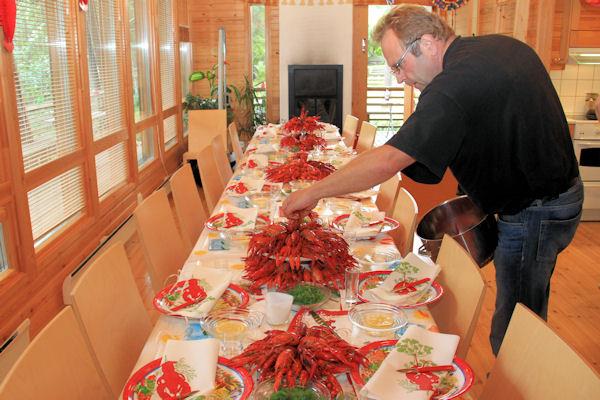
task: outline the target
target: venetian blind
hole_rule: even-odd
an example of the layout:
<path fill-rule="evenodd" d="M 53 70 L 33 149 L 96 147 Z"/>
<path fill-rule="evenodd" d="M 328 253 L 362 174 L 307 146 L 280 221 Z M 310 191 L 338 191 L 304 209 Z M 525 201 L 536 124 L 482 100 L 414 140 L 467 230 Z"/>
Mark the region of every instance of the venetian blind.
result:
<path fill-rule="evenodd" d="M 76 219 L 82 212 L 85 206 L 83 186 L 83 175 L 80 167 L 76 167 L 56 177 L 36 188 L 28 192 L 28 200 L 33 237 L 36 248 L 52 235 L 68 225 Z"/>
<path fill-rule="evenodd" d="M 164 138 L 165 148 L 168 148 L 172 146 L 177 143 L 176 132 L 176 115 L 172 115 L 164 120 Z"/>
<path fill-rule="evenodd" d="M 175 72 L 175 43 L 172 4 L 172 0 L 159 0 L 158 20 L 159 26 L 160 65 L 161 92 L 162 94 L 162 109 L 166 110 L 176 105 L 175 98 L 176 89 Z"/>
<path fill-rule="evenodd" d="M 116 28 L 116 23 L 121 20 L 120 10 L 116 0 L 90 1 L 86 19 L 87 50 L 89 85 L 94 141 L 125 129 L 124 111 L 122 105 L 123 87 L 122 78 L 119 72 L 119 66 L 123 64 L 124 51 L 122 41 L 117 39 Z"/>
<path fill-rule="evenodd" d="M 18 116 L 24 166 L 26 173 L 74 151 L 78 145 L 78 138 L 76 130 L 74 101 L 76 93 L 74 78 L 75 64 L 74 53 L 67 50 L 73 47 L 73 43 L 68 43 L 67 35 L 68 5 L 67 0 L 18 0 L 17 5 L 17 15 L 14 42 L 15 48 L 13 54 Z"/>
<path fill-rule="evenodd" d="M 98 196 L 101 198 L 114 188 L 127 181 L 127 151 L 125 143 L 118 143 L 118 144 L 96 155 L 95 160 L 97 175 Z"/>

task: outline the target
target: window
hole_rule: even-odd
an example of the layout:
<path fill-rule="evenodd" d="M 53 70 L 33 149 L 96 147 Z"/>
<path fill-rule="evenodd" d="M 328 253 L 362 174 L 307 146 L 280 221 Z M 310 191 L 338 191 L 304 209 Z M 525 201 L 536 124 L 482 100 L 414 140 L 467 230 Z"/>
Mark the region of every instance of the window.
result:
<path fill-rule="evenodd" d="M 3 225 L 0 222 L 0 275 L 4 272 L 8 270 L 9 267 L 8 258 L 4 241 Z"/>
<path fill-rule="evenodd" d="M 162 110 L 165 111 L 176 105 L 175 98 L 176 87 L 175 78 L 175 44 L 173 16 L 171 0 L 160 0 L 158 17 L 159 31 L 160 61 L 160 73 L 162 101 Z"/>
<path fill-rule="evenodd" d="M 169 148 L 177 143 L 176 130 L 176 115 L 172 115 L 164 120 L 163 123 L 164 137 L 165 149 Z"/>
<path fill-rule="evenodd" d="M 154 128 L 150 127 L 141 132 L 137 133 L 136 138 L 137 158 L 138 164 L 138 168 L 141 170 L 146 166 L 155 158 L 154 141 Z"/>
<path fill-rule="evenodd" d="M 190 86 L 189 77 L 192 72 L 192 48 L 190 42 L 180 42 L 180 61 L 181 83 L 182 103 L 185 99 L 185 97 L 190 91 Z M 188 120 L 188 111 L 184 109 L 182 114 L 183 130 L 183 135 L 187 136 L 189 131 Z"/>
<path fill-rule="evenodd" d="M 151 78 L 150 67 L 151 63 L 150 54 L 150 48 L 151 44 L 149 15 L 150 5 L 148 0 L 129 0 L 128 4 L 131 52 L 132 68 L 132 77 L 134 112 L 134 118 L 135 122 L 141 121 L 153 115 Z"/>
<path fill-rule="evenodd" d="M 17 19 L 14 40 L 15 48 L 13 54 L 15 76 L 14 77 L 22 151 L 25 173 L 73 152 L 78 146 L 73 100 L 76 95 L 74 76 L 75 65 L 74 52 L 68 52 L 66 23 L 68 2 L 61 1 L 19 0 L 17 4 Z"/>
<path fill-rule="evenodd" d="M 252 51 L 252 81 L 256 96 L 255 100 L 255 113 L 263 118 L 266 114 L 266 44 L 265 33 L 266 29 L 265 20 L 265 5 L 251 5 L 251 29 Z"/>
<path fill-rule="evenodd" d="M 97 173 L 97 180 L 98 196 L 102 199 L 110 190 L 127 181 L 127 170 L 122 166 L 127 165 L 127 151 L 125 143 L 122 142 L 100 153 L 95 156 L 95 162 Z"/>
<path fill-rule="evenodd" d="M 70 224 L 80 216 L 84 208 L 85 203 L 83 185 L 83 175 L 80 167 L 76 167 L 54 178 L 28 193 L 28 200 L 30 211 L 31 224 L 35 248 L 37 248 L 53 235 Z"/>

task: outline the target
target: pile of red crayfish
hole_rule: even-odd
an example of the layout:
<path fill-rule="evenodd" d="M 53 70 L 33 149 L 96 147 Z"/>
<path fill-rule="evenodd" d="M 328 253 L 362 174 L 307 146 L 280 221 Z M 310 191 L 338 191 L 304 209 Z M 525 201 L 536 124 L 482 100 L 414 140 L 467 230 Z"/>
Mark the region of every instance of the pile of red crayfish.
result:
<path fill-rule="evenodd" d="M 273 390 L 277 391 L 283 385 L 290 387 L 298 386 L 305 387 L 309 381 L 319 381 L 326 385 L 334 399 L 342 390 L 334 374 L 345 373 L 359 364 L 366 365 L 366 358 L 352 346 L 335 334 L 330 328 L 323 326 L 315 326 L 308 328 L 302 322 L 290 331 L 272 330 L 268 332 L 266 337 L 249 345 L 243 353 L 231 359 L 232 364 L 237 367 L 244 366 L 251 367 L 251 373 L 259 372 L 258 382 L 273 378 L 275 381 Z"/>
<path fill-rule="evenodd" d="M 308 116 L 308 111 L 303 108 L 302 109 L 299 117 L 295 117 L 291 118 L 288 122 L 284 124 L 283 131 L 289 134 L 313 133 L 314 131 L 322 129 L 324 125 L 320 121 L 319 123 L 320 117 L 318 116 Z"/>
<path fill-rule="evenodd" d="M 254 234 L 250 240 L 245 265 L 245 277 L 252 282 L 250 289 L 256 292 L 263 285 L 274 286 L 282 290 L 286 290 L 301 282 L 314 282 L 337 288 L 342 284 L 345 268 L 358 265 L 356 261 L 348 252 L 348 245 L 342 237 L 333 232 L 324 229 L 315 218 L 317 214 L 311 213 L 308 221 L 290 220 L 286 223 L 281 222 L 269 225 L 259 232 Z"/>
<path fill-rule="evenodd" d="M 301 151 L 308 151 L 313 150 L 316 146 L 321 148 L 325 147 L 326 143 L 325 139 L 309 132 L 308 134 L 303 134 L 297 137 L 293 136 L 286 136 L 280 140 L 280 147 L 290 147 L 293 149 Z"/>
<path fill-rule="evenodd" d="M 304 152 L 299 152 L 285 163 L 283 164 L 270 167 L 266 170 L 266 176 L 268 181 L 275 182 L 281 182 L 285 183 L 297 180 L 320 180 L 331 174 L 336 170 L 333 165 L 314 160 L 308 160 L 308 153 Z"/>

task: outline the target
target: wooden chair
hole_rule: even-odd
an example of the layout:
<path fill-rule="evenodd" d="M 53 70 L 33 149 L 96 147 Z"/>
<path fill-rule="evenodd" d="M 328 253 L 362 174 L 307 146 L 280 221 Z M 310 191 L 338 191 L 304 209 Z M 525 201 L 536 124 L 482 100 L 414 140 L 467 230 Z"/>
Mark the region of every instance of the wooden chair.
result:
<path fill-rule="evenodd" d="M 359 119 L 353 115 L 347 114 L 344 121 L 342 129 L 342 137 L 344 142 L 346 146 L 350 148 L 354 148 L 356 144 L 356 133 L 358 126 Z"/>
<path fill-rule="evenodd" d="M 542 400 L 575 399 L 589 399 L 598 398 L 600 391 L 600 375 L 574 350 L 562 339 L 539 317 L 519 302 L 515 308 L 504 339 L 489 378 L 485 384 L 480 400 L 513 399 Z"/>
<path fill-rule="evenodd" d="M 183 159 L 184 163 L 191 159 L 196 159 L 200 151 L 209 146 L 215 136 L 222 136 L 223 143 L 227 143 L 227 122 L 226 110 L 190 110 L 188 120 L 189 124 L 188 151 L 183 154 Z"/>
<path fill-rule="evenodd" d="M 140 240 L 145 253 L 149 272 L 155 292 L 161 290 L 164 286 L 167 278 L 178 271 L 183 265 L 188 255 L 187 248 L 176 226 L 169 202 L 165 191 L 161 188 L 150 195 L 136 208 L 133 214 Z"/>
<path fill-rule="evenodd" d="M 115 399 L 108 391 L 99 372 L 96 368 L 93 358 L 71 307 L 67 306 L 41 330 L 17 361 L 4 380 L 0 385 L 0 399 L 36 400 L 41 399 Z"/>
<path fill-rule="evenodd" d="M 466 359 L 467 354 L 480 312 L 485 292 L 485 283 L 478 266 L 466 250 L 449 235 L 444 235 L 436 263 L 441 266 L 441 271 L 436 280 L 444 287 L 444 293 L 441 299 L 429 307 L 432 314 L 441 332 L 459 335 L 461 339 L 458 345 L 456 355 L 461 358 Z"/>
<path fill-rule="evenodd" d="M 404 188 L 400 188 L 394 206 L 391 217 L 400 223 L 400 227 L 396 230 L 390 231 L 390 236 L 391 235 L 402 256 L 404 256 L 411 252 L 413 247 L 413 242 L 416 226 L 418 210 L 417 204 L 413 196 Z"/>
<path fill-rule="evenodd" d="M 227 185 L 233 174 L 226 151 L 225 146 L 220 136 L 217 136 L 212 139 L 211 145 L 213 152 L 213 156 L 215 160 L 219 174 L 219 175 L 224 186 Z"/>
<path fill-rule="evenodd" d="M 234 152 L 236 160 L 236 169 L 241 164 L 243 157 L 243 151 L 240 143 L 238 131 L 235 122 L 231 122 L 228 127 L 232 148 Z"/>
<path fill-rule="evenodd" d="M 29 330 L 30 324 L 30 319 L 25 319 L 10 336 L 5 342 L 0 345 L 1 352 L 0 353 L 0 383 L 3 380 L 20 356 L 26 349 L 30 342 Z"/>
<path fill-rule="evenodd" d="M 361 127 L 356 146 L 356 152 L 360 153 L 364 152 L 372 148 L 374 143 L 376 131 L 376 127 L 368 122 L 363 120 Z"/>
<path fill-rule="evenodd" d="M 225 186 L 220 176 L 215 159 L 213 156 L 213 150 L 211 145 L 201 151 L 197 160 L 204 193 L 208 208 L 208 214 L 211 213 L 218 202 Z"/>
<path fill-rule="evenodd" d="M 175 211 L 181 232 L 188 243 L 188 250 L 191 251 L 201 233 L 207 218 L 207 213 L 198 192 L 190 165 L 186 163 L 173 174 L 170 179 L 171 193 L 175 207 Z"/>
<path fill-rule="evenodd" d="M 123 244 L 118 242 L 106 250 L 77 277 L 65 299 L 65 303 L 71 305 L 79 321 L 101 371 L 114 398 L 118 397 L 124 386 L 152 329 L 152 325 L 137 288 Z"/>
<path fill-rule="evenodd" d="M 389 215 L 392 213 L 400 187 L 400 178 L 398 173 L 391 178 L 381 184 L 379 190 L 376 200 L 376 205 L 380 211 L 382 211 Z"/>

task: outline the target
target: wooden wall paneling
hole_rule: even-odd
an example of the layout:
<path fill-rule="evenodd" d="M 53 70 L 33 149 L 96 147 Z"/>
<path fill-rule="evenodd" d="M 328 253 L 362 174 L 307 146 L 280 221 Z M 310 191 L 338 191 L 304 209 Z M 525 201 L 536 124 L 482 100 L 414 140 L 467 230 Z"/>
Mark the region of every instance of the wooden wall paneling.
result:
<path fill-rule="evenodd" d="M 496 13 L 497 13 L 496 6 L 496 0 L 480 0 L 479 9 L 479 17 L 478 34 L 482 35 L 495 33 Z"/>
<path fill-rule="evenodd" d="M 569 41 L 569 47 L 600 47 L 600 31 L 571 31 Z"/>
<path fill-rule="evenodd" d="M 179 26 L 189 27 L 188 12 L 188 1 L 186 0 L 175 0 L 177 9 L 177 13 L 178 25 Z M 195 0 L 190 0 L 193 1 Z"/>
<path fill-rule="evenodd" d="M 554 15 L 556 0 L 537 0 L 538 5 L 537 9 L 536 30 L 536 43 L 535 48 L 547 70 L 550 70 L 552 59 L 552 45 L 553 25 L 552 23 Z"/>
<path fill-rule="evenodd" d="M 278 123 L 280 118 L 280 96 L 279 51 L 280 47 L 279 38 L 279 6 L 276 2 L 272 4 L 266 4 L 265 9 L 266 37 L 266 76 L 267 98 L 267 121 L 273 123 Z"/>
<path fill-rule="evenodd" d="M 571 27 L 572 30 L 581 31 L 600 31 L 600 8 L 591 6 L 587 4 L 583 4 L 581 0 L 572 0 Z"/>
<path fill-rule="evenodd" d="M 555 11 L 553 19 L 552 44 L 552 69 L 564 69 L 568 59 L 569 40 L 571 31 L 570 25 L 571 19 L 571 0 L 555 0 Z"/>
<path fill-rule="evenodd" d="M 512 32 L 513 34 L 512 36 L 516 39 L 526 42 L 527 31 L 529 24 L 529 18 L 530 0 L 515 0 L 515 8 L 513 24 Z"/>
<path fill-rule="evenodd" d="M 352 82 L 352 114 L 362 121 L 368 121 L 367 108 L 367 88 L 368 66 L 368 5 L 353 5 L 353 54 L 352 73 L 353 77 Z"/>

